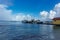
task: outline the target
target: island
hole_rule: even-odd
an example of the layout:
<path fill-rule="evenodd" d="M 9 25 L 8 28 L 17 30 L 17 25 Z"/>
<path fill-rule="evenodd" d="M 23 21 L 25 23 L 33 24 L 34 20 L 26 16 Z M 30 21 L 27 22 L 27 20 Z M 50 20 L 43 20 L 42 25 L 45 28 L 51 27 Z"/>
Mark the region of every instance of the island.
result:
<path fill-rule="evenodd" d="M 23 20 L 22 23 L 26 23 L 37 24 L 42 24 L 44 23 L 39 20 L 35 20 L 33 19 L 31 20 Z"/>

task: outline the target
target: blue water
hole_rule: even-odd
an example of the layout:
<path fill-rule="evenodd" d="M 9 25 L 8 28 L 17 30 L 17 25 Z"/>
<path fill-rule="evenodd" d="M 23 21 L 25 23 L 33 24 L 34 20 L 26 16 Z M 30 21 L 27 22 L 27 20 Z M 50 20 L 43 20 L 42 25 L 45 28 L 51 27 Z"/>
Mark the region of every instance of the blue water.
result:
<path fill-rule="evenodd" d="M 14 23 L 8 22 L 10 23 L 0 23 L 0 40 L 54 40 L 53 29 L 53 25 L 48 25 L 36 24 L 27 24 L 16 22 L 12 22 Z"/>

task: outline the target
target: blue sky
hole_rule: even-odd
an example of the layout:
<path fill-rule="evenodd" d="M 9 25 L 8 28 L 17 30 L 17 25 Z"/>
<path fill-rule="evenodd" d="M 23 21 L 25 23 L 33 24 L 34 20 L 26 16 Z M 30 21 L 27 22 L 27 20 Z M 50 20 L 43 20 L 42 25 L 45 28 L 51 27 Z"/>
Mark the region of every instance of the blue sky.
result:
<path fill-rule="evenodd" d="M 9 8 L 11 9 L 15 12 L 20 12 L 27 13 L 38 14 L 39 12 L 44 10 L 49 11 L 53 9 L 54 5 L 60 2 L 60 0 L 14 0 L 13 4 L 14 5 Z"/>
<path fill-rule="evenodd" d="M 15 16 L 15 18 L 19 20 L 19 18 L 23 17 L 20 14 L 22 14 L 25 15 L 23 16 L 24 17 L 24 16 L 29 16 L 30 17 L 30 15 L 34 16 L 38 18 L 40 17 L 41 18 L 42 17 L 42 20 L 45 19 L 47 20 L 48 16 L 51 16 L 49 18 L 51 17 L 51 20 L 54 16 L 56 13 L 59 13 L 59 11 L 57 11 L 57 9 L 59 10 L 60 9 L 60 0 L 0 0 L 0 11 L 1 13 L 0 13 L 1 16 L 3 16 L 1 19 L 6 19 L 3 17 L 6 16 L 5 13 L 11 16 L 12 16 L 12 15 Z M 3 7 L 4 10 L 1 9 Z M 8 7 L 5 7 L 5 6 L 8 6 Z M 3 11 L 1 12 L 1 10 Z M 6 10 L 7 12 L 5 12 Z M 58 8 L 56 9 L 56 8 Z M 2 12 L 4 12 L 2 13 Z M 9 14 L 9 13 L 11 13 Z M 14 17 L 13 18 L 14 19 Z M 57 6 L 56 6 L 57 5 Z M 56 11 L 57 11 L 57 12 Z M 3 15 L 4 14 L 4 15 Z M 58 15 L 58 14 L 57 14 Z M 11 17 L 12 18 L 12 17 Z M 17 17 L 17 18 L 16 17 Z"/>

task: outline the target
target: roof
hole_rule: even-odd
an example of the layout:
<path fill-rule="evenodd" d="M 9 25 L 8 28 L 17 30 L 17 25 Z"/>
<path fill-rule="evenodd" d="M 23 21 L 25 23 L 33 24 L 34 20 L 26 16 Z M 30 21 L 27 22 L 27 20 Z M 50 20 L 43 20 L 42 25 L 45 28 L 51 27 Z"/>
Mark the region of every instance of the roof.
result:
<path fill-rule="evenodd" d="M 56 17 L 58 18 L 53 18 L 53 20 L 60 20 L 60 17 Z"/>

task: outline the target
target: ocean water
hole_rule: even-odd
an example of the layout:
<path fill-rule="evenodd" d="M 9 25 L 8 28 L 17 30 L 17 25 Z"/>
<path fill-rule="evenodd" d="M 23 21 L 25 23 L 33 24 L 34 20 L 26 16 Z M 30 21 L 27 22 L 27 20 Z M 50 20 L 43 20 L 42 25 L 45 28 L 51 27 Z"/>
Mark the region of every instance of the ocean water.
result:
<path fill-rule="evenodd" d="M 0 40 L 54 40 L 55 37 L 54 36 L 53 29 L 53 25 L 48 25 L 36 24 L 29 24 L 17 22 L 0 22 Z"/>

